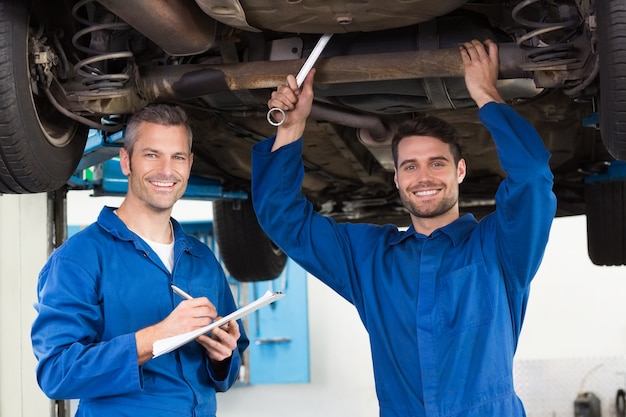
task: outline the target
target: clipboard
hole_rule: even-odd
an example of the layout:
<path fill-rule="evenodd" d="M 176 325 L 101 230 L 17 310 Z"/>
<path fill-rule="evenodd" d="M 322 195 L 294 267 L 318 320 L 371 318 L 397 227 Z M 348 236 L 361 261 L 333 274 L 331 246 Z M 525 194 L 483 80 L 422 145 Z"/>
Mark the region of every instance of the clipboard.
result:
<path fill-rule="evenodd" d="M 243 317 L 285 296 L 283 292 L 273 292 L 268 290 L 264 295 L 254 301 L 224 317 L 204 327 L 189 332 L 155 341 L 153 345 L 153 358 L 168 353 L 193 340 L 200 336 L 210 332 L 214 328 L 219 327 L 229 322 Z"/>

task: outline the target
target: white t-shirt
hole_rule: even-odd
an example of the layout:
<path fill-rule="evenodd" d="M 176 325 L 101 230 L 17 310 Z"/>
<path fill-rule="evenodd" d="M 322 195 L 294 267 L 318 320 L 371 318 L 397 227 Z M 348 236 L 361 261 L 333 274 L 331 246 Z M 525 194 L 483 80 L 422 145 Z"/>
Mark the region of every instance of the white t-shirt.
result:
<path fill-rule="evenodd" d="M 173 269 L 174 259 L 174 237 L 173 226 L 170 220 L 170 226 L 172 238 L 172 242 L 167 244 L 159 243 L 148 239 L 138 234 L 137 235 L 147 243 L 155 252 L 159 257 L 170 273 L 171 273 Z M 117 216 L 117 209 L 113 211 Z"/>
<path fill-rule="evenodd" d="M 171 273 L 173 269 L 174 259 L 174 241 L 170 242 L 172 243 L 165 244 L 152 241 L 140 236 L 155 252 L 159 257 L 170 273 Z"/>

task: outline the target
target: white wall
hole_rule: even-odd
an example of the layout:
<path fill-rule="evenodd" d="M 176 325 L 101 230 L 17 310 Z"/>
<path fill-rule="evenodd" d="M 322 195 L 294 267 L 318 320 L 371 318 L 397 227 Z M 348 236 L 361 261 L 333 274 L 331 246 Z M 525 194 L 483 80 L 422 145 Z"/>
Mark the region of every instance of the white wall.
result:
<path fill-rule="evenodd" d="M 586 235 L 586 218 L 582 216 L 555 219 L 550 238 L 541 268 L 532 285 L 528 309 L 517 353 L 517 359 L 539 359 L 626 355 L 626 266 L 612 267 L 602 267 L 593 265 L 587 256 Z"/>
<path fill-rule="evenodd" d="M 90 190 L 82 191 L 69 191 L 67 199 L 67 213 L 68 225 L 76 225 L 85 226 L 95 222 L 103 206 L 119 207 L 123 200 L 123 197 L 104 196 L 102 197 L 93 197 Z M 176 220 L 195 221 L 206 221 L 212 219 L 212 206 L 210 202 L 205 200 L 181 200 L 175 204 L 172 215 Z"/>
<path fill-rule="evenodd" d="M 603 417 L 615 416 L 615 397 L 617 390 L 626 388 L 626 266 L 612 267 L 594 266 L 588 258 L 586 243 L 586 219 L 583 215 L 555 220 L 542 266 L 532 285 L 528 309 L 516 357 L 515 368 L 516 388 L 525 405 L 529 417 L 541 416 L 568 417 L 574 415 L 574 402 L 580 392 L 591 392 L 600 399 Z"/>
<path fill-rule="evenodd" d="M 39 389 L 37 385 L 35 371 L 36 361 L 31 347 L 30 336 L 31 325 L 36 315 L 33 305 L 36 299 L 37 276 L 48 256 L 47 194 L 33 195 L 0 195 L 0 336 L 0 416 L 30 416 L 45 417 L 50 415 L 51 403 Z"/>

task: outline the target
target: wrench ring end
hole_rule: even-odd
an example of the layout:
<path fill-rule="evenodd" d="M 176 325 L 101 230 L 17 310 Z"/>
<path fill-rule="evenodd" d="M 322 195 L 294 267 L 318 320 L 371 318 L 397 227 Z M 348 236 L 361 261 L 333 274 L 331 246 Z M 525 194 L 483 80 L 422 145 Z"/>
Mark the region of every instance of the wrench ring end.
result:
<path fill-rule="evenodd" d="M 283 124 L 283 123 L 286 118 L 286 113 L 282 109 L 274 107 L 269 110 L 267 114 L 267 119 L 268 123 L 272 125 L 277 127 Z M 278 122 L 273 115 L 276 111 L 282 115 L 282 119 Z"/>

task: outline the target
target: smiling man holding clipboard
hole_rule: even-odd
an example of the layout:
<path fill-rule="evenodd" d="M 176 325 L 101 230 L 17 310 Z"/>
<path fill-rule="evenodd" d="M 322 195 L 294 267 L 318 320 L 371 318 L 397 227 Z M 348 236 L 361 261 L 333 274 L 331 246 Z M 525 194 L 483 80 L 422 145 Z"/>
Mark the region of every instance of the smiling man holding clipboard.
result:
<path fill-rule="evenodd" d="M 171 217 L 172 208 L 185 192 L 193 161 L 191 132 L 185 112 L 179 107 L 159 104 L 146 107 L 131 119 L 126 130 L 124 147 L 120 152 L 120 165 L 123 173 L 128 176 L 128 191 L 120 208 L 104 207 L 95 223 L 73 236 L 54 252 L 40 273 L 36 307 L 38 314 L 32 329 L 32 343 L 38 361 L 37 376 L 40 387 L 52 399 L 81 399 L 75 416 L 130 416 L 171 417 L 192 416 L 213 417 L 216 413 L 215 393 L 228 390 L 238 379 L 243 353 L 249 342 L 240 323 L 234 319 L 201 334 L 174 351 L 154 357 L 153 346 L 155 341 L 201 329 L 237 310 L 228 282 L 218 260 L 205 244 L 185 233 L 179 223 Z M 195 298 L 182 299 L 172 291 L 173 283 Z"/>

